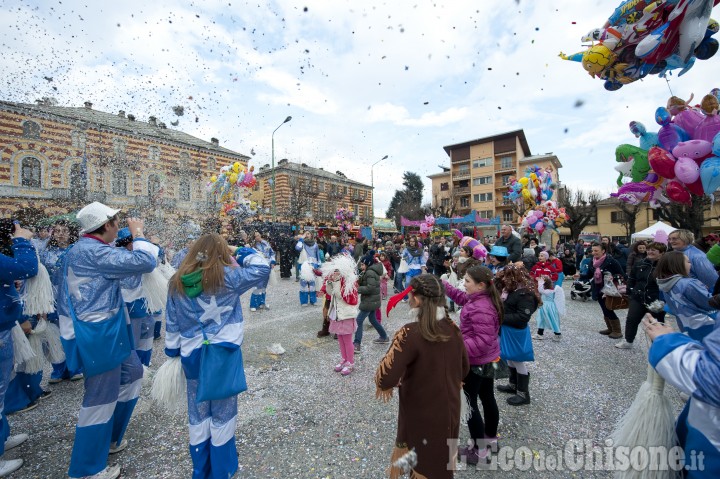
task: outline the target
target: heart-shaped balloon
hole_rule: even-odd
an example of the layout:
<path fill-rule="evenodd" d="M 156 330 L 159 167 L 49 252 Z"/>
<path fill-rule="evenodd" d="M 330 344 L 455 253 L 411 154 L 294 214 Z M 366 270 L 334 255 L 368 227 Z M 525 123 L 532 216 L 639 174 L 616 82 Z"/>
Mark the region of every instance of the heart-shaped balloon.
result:
<path fill-rule="evenodd" d="M 691 197 L 689 192 L 685 189 L 681 183 L 675 180 L 670 180 L 666 187 L 666 191 L 668 198 L 678 203 L 686 204 L 691 205 Z"/>
<path fill-rule="evenodd" d="M 648 159 L 650 166 L 656 174 L 664 178 L 671 179 L 675 179 L 675 159 L 672 154 L 659 147 L 652 147 L 648 153 Z"/>
<path fill-rule="evenodd" d="M 704 191 L 703 187 L 702 182 L 699 178 L 695 182 L 691 183 L 685 185 L 688 190 L 693 194 L 700 196 L 704 195 Z"/>
<path fill-rule="evenodd" d="M 709 195 L 711 194 L 720 188 L 720 157 L 714 156 L 705 160 L 702 164 L 700 170 L 700 176 L 704 192 Z"/>
<path fill-rule="evenodd" d="M 688 157 L 682 157 L 677 159 L 674 170 L 677 179 L 687 185 L 688 185 L 697 181 L 700 175 L 700 169 L 697 163 L 692 159 Z"/>

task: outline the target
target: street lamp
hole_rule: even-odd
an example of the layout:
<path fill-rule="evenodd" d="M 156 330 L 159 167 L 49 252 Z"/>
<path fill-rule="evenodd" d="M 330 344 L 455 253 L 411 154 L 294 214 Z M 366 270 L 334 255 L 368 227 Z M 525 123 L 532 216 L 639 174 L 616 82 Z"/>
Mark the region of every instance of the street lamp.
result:
<path fill-rule="evenodd" d="M 371 196 L 372 194 L 371 201 L 371 233 L 374 237 L 374 182 L 373 167 L 377 164 L 388 158 L 388 155 L 385 156 L 371 165 Z"/>
<path fill-rule="evenodd" d="M 271 137 L 272 147 L 271 145 L 272 159 L 272 211 L 273 223 L 277 222 L 276 221 L 276 211 L 275 182 L 275 168 L 274 145 L 274 133 L 284 124 L 291 121 L 292 117 L 288 116 L 272 133 Z"/>

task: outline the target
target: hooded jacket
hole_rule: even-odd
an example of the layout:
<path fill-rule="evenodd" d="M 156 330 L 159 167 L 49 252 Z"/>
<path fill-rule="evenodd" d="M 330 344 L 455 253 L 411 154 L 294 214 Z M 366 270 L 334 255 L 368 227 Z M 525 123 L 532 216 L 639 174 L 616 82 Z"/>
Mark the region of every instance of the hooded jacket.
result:
<path fill-rule="evenodd" d="M 15 280 L 24 280 L 37 275 L 38 269 L 37 255 L 30 241 L 23 238 L 13 238 L 12 245 L 13 257 L 0 254 L 0 331 L 5 331 L 10 329 L 15 325 L 15 321 L 22 317 L 22 307 L 17 290 L 14 283 Z"/>
<path fill-rule="evenodd" d="M 700 280 L 706 287 L 710 291 L 712 291 L 718 279 L 718 275 L 713 265 L 708 259 L 705 253 L 693 245 L 689 245 L 682 249 L 676 249 L 680 251 L 688 257 L 691 263 L 690 277 Z"/>
<path fill-rule="evenodd" d="M 446 281 L 442 281 L 446 290 L 446 295 L 454 302 L 462 307 L 460 315 L 460 327 L 471 366 L 479 366 L 492 362 L 500 356 L 500 350 L 498 337 L 500 326 L 499 315 L 488 292 L 484 291 L 468 294 L 456 288 Z"/>
<path fill-rule="evenodd" d="M 359 285 L 358 290 L 360 294 L 360 300 L 359 309 L 362 311 L 374 311 L 381 307 L 380 286 L 380 278 L 382 277 L 383 267 L 381 263 L 375 262 L 371 266 L 367 267 L 366 271 L 361 274 L 358 281 Z"/>
<path fill-rule="evenodd" d="M 681 331 L 686 332 L 691 338 L 700 341 L 713 330 L 718 311 L 713 309 L 709 306 L 708 301 L 712 296 L 703 283 L 696 279 L 678 275 L 674 275 L 668 278 L 658 278 L 657 283 L 660 290 L 663 294 L 671 313 L 677 317 Z"/>

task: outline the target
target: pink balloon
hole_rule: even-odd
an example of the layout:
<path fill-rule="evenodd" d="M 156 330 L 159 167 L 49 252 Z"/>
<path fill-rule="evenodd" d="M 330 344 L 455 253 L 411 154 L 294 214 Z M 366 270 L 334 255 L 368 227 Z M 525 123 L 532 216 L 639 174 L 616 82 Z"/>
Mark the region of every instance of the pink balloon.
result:
<path fill-rule="evenodd" d="M 688 157 L 681 157 L 676 162 L 674 170 L 677 179 L 687 185 L 696 182 L 700 176 L 700 169 L 697 163 L 692 159 Z"/>
<path fill-rule="evenodd" d="M 678 159 L 682 157 L 686 157 L 696 159 L 700 158 L 704 159 L 712 155 L 712 143 L 708 141 L 695 139 L 678 143 L 676 147 L 672 151 L 673 156 Z"/>

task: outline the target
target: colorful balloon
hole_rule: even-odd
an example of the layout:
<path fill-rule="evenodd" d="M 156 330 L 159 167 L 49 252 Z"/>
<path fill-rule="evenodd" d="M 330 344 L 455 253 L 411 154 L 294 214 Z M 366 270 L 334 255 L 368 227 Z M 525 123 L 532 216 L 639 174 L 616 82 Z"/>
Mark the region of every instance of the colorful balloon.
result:
<path fill-rule="evenodd" d="M 673 201 L 683 204 L 691 205 L 692 203 L 690 193 L 685 189 L 681 183 L 675 180 L 671 180 L 666 187 L 666 192 L 668 197 Z"/>
<path fill-rule="evenodd" d="M 671 179 L 675 178 L 675 158 L 667 151 L 659 147 L 652 147 L 648 153 L 648 162 L 653 171 L 664 178 Z"/>
<path fill-rule="evenodd" d="M 700 175 L 704 192 L 709 195 L 710 195 L 720 188 L 720 157 L 714 156 L 705 160 L 700 167 Z"/>
<path fill-rule="evenodd" d="M 701 105 L 703 112 L 706 116 L 696 128 L 694 136 L 695 139 L 704 140 L 712 142 L 717 134 L 720 133 L 720 117 L 717 112 L 720 108 L 718 98 L 713 95 L 709 94 L 702 99 Z"/>
<path fill-rule="evenodd" d="M 689 185 L 697 181 L 700 175 L 700 169 L 697 163 L 692 159 L 688 157 L 682 157 L 677 159 L 674 170 L 677 179 L 687 185 Z"/>

